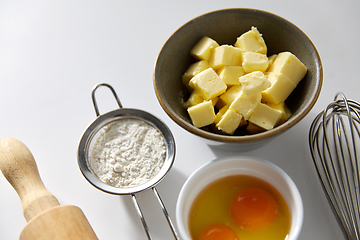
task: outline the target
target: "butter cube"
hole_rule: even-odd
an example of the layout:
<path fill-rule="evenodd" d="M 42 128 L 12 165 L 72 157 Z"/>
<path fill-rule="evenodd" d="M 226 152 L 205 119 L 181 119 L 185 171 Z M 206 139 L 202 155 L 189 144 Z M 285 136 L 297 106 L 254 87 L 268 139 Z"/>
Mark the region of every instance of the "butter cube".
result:
<path fill-rule="evenodd" d="M 291 115 L 291 110 L 286 106 L 285 102 L 281 102 L 283 103 L 275 104 L 271 103 L 267 103 L 265 104 L 272 108 L 280 112 L 280 118 L 277 123 L 276 125 L 279 125 L 283 123 L 289 119 Z"/>
<path fill-rule="evenodd" d="M 222 117 L 229 108 L 229 105 L 227 105 L 223 106 L 216 114 L 216 117 L 214 121 L 215 125 L 216 124 L 220 121 Z"/>
<path fill-rule="evenodd" d="M 263 72 L 259 71 L 255 71 L 253 72 L 245 75 L 239 78 L 239 82 L 241 83 L 242 89 L 248 97 L 250 97 L 256 94 L 260 93 L 266 89 L 271 86 L 271 84 L 266 77 Z"/>
<path fill-rule="evenodd" d="M 228 86 L 236 85 L 240 85 L 239 78 L 240 77 L 244 75 L 244 69 L 240 66 L 225 66 L 223 67 L 217 71 L 218 74 Z"/>
<path fill-rule="evenodd" d="M 188 99 L 184 104 L 184 107 L 187 108 L 195 105 L 200 103 L 204 101 L 204 99 L 200 93 L 196 90 L 194 90 L 190 95 Z M 211 99 L 213 105 L 214 107 L 219 99 L 219 97 L 216 97 Z"/>
<path fill-rule="evenodd" d="M 281 73 L 277 74 L 270 72 L 268 75 L 268 79 L 271 83 L 271 86 L 262 92 L 262 101 L 267 103 L 271 103 L 278 104 L 285 101 L 287 98 L 296 87 L 296 85 L 285 75 Z"/>
<path fill-rule="evenodd" d="M 194 126 L 200 128 L 209 125 L 213 123 L 215 119 L 215 113 L 212 101 L 204 101 L 202 102 L 187 109 L 187 110 L 190 117 Z"/>
<path fill-rule="evenodd" d="M 241 64 L 241 60 L 243 51 L 241 49 L 228 45 L 222 45 L 220 46 L 215 48 L 210 57 L 209 62 L 210 66 L 214 69 L 217 70 L 224 66 L 240 66 Z"/>
<path fill-rule="evenodd" d="M 208 68 L 194 76 L 189 82 L 189 86 L 194 89 L 198 91 L 205 100 L 209 100 L 218 96 L 225 92 L 227 88 L 227 86 L 224 82 L 216 73 L 212 68 Z"/>
<path fill-rule="evenodd" d="M 208 61 L 204 60 L 200 60 L 202 61 L 199 61 L 190 65 L 186 71 L 182 76 L 182 81 L 183 83 L 189 91 L 192 91 L 192 88 L 189 87 L 189 81 L 197 74 L 208 68 L 209 68 L 209 66 Z"/>
<path fill-rule="evenodd" d="M 236 86 L 235 84 L 235 86 L 231 86 L 231 87 L 227 89 L 227 91 L 220 96 L 220 98 L 226 105 L 230 105 L 239 94 L 240 94 L 242 87 L 241 85 Z"/>
<path fill-rule="evenodd" d="M 239 126 L 242 118 L 243 118 L 242 115 L 241 115 L 230 109 L 228 109 L 222 117 L 220 121 L 216 124 L 216 127 L 220 130 L 230 135 L 232 135 Z"/>
<path fill-rule="evenodd" d="M 214 105 L 214 108 L 217 103 L 219 99 L 219 97 L 215 97 L 211 99 L 213 107 Z"/>
<path fill-rule="evenodd" d="M 262 103 L 259 103 L 254 110 L 249 119 L 249 123 L 250 122 L 258 126 L 267 130 L 270 130 L 274 128 L 280 118 L 280 112 Z"/>
<path fill-rule="evenodd" d="M 195 105 L 200 103 L 204 101 L 204 99 L 199 92 L 200 91 L 195 90 L 193 91 L 192 91 L 188 99 L 184 104 L 184 107 L 187 108 Z"/>
<path fill-rule="evenodd" d="M 242 67 L 244 68 L 245 72 L 261 71 L 264 72 L 268 67 L 269 62 L 267 56 L 263 54 L 259 53 L 251 52 L 246 52 L 242 54 Z"/>
<path fill-rule="evenodd" d="M 270 69 L 274 62 L 277 56 L 277 54 L 274 54 L 269 57 L 268 58 L 269 63 L 268 66 L 267 70 L 265 70 L 266 72 Z"/>
<path fill-rule="evenodd" d="M 212 52 L 214 48 L 218 47 L 219 45 L 216 41 L 210 38 L 205 36 L 199 40 L 191 50 L 190 53 L 195 59 L 200 60 L 209 60 L 211 53 Z"/>
<path fill-rule="evenodd" d="M 220 97 L 219 98 L 215 106 L 215 109 L 219 109 L 218 110 L 222 108 L 226 105 L 228 105 L 226 103 L 222 101 Z"/>
<path fill-rule="evenodd" d="M 244 119 L 247 120 L 248 120 L 250 116 L 253 112 L 256 106 L 260 103 L 261 99 L 261 93 L 253 95 L 254 96 L 248 97 L 242 90 L 241 93 L 235 99 L 231 104 L 229 108 L 242 115 L 243 115 Z"/>
<path fill-rule="evenodd" d="M 244 33 L 239 37 L 237 39 L 235 46 L 244 50 L 245 51 L 255 52 L 258 53 L 267 54 L 267 47 L 263 38 L 262 39 L 262 34 L 258 31 L 256 27 L 252 27 L 248 32 Z"/>
<path fill-rule="evenodd" d="M 288 77 L 290 81 L 291 81 L 296 85 L 303 79 L 307 72 L 307 68 L 305 66 L 296 56 L 289 52 L 281 52 L 283 53 L 279 53 L 271 67 L 270 66 L 269 72 L 277 73 L 281 73 Z"/>

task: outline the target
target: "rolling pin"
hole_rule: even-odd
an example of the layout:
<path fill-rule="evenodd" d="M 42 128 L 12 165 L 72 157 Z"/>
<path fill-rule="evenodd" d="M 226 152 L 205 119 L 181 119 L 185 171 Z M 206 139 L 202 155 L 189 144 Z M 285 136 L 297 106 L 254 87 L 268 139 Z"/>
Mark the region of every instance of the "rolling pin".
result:
<path fill-rule="evenodd" d="M 87 219 L 81 209 L 75 206 L 69 205 L 60 205 L 58 201 L 45 187 L 40 177 L 36 163 L 32 154 L 28 148 L 20 141 L 10 137 L 4 137 L 0 139 L 0 169 L 5 177 L 13 187 L 20 198 L 22 203 L 23 213 L 27 223 L 20 234 L 19 240 L 96 240 L 98 239 Z"/>

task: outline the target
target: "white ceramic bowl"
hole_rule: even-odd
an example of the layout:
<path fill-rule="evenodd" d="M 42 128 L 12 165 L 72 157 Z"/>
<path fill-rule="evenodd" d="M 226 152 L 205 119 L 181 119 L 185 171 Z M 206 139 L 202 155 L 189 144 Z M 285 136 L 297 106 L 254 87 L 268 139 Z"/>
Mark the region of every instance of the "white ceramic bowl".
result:
<path fill-rule="evenodd" d="M 194 172 L 186 181 L 181 190 L 177 201 L 176 210 L 176 218 L 179 234 L 183 240 L 191 239 L 188 226 L 189 212 L 194 200 L 200 191 L 210 183 L 220 178 L 231 175 L 250 175 L 264 180 L 269 183 L 279 191 L 286 201 L 290 210 L 291 218 L 291 226 L 288 240 L 296 240 L 301 230 L 303 221 L 303 205 L 301 196 L 295 184 L 289 176 L 281 169 L 279 167 L 268 161 L 257 159 L 250 157 L 242 157 L 234 156 L 214 160 L 204 165 Z"/>

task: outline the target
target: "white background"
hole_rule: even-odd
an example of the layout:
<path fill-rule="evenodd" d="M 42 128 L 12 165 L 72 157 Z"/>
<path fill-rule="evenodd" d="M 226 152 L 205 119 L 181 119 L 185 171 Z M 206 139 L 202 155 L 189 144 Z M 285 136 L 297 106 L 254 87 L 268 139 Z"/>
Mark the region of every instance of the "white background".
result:
<path fill-rule="evenodd" d="M 308 147 L 308 131 L 314 116 L 329 104 L 337 91 L 342 91 L 350 98 L 360 100 L 359 92 L 360 20 L 360 2 L 356 0 L 305 0 L 297 1 L 287 0 L 217 1 L 209 0 L 205 1 L 187 0 L 180 1 L 64 0 L 0 0 L 0 137 L 9 136 L 19 139 L 26 144 L 35 157 L 41 177 L 47 189 L 57 197 L 61 204 L 78 205 L 84 212 L 99 238 L 103 240 L 122 239 L 147 239 L 129 196 L 110 195 L 97 190 L 86 181 L 79 170 L 76 157 L 78 144 L 83 132 L 96 117 L 91 100 L 91 90 L 97 83 L 104 82 L 111 84 L 117 92 L 124 107 L 146 110 L 166 122 L 174 134 L 177 149 L 175 162 L 170 172 L 157 188 L 174 222 L 176 199 L 182 185 L 191 173 L 205 163 L 219 157 L 231 155 L 247 155 L 268 160 L 278 165 L 290 175 L 300 190 L 305 208 L 304 223 L 299 240 L 337 240 L 344 239 L 331 212 L 316 175 Z M 234 7 L 255 8 L 271 12 L 287 19 L 303 30 L 313 42 L 320 54 L 324 70 L 324 83 L 318 102 L 306 118 L 292 129 L 268 144 L 254 151 L 243 153 L 227 152 L 211 148 L 195 136 L 190 135 L 170 120 L 158 103 L 153 89 L 153 69 L 158 52 L 171 34 L 186 22 L 197 16 L 213 10 Z M 26 223 L 22 214 L 21 203 L 16 193 L 0 173 L 0 240 L 16 240 Z M 153 194 L 149 191 L 137 195 L 154 239 L 172 239 L 171 233 Z M 111 94 L 106 89 L 97 95 L 100 111 L 104 113 L 117 107 Z"/>

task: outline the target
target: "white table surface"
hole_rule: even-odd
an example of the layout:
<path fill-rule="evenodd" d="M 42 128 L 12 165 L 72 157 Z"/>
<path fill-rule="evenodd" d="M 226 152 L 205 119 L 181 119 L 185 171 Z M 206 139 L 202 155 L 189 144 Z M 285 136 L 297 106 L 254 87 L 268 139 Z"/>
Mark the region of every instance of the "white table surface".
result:
<path fill-rule="evenodd" d="M 78 205 L 84 212 L 99 238 L 103 240 L 122 239 L 147 239 L 129 196 L 110 195 L 96 189 L 85 180 L 77 165 L 77 147 L 83 132 L 96 117 L 91 100 L 91 90 L 97 83 L 106 82 L 114 87 L 125 107 L 142 109 L 154 114 L 168 124 L 174 135 L 177 149 L 175 163 L 165 179 L 156 186 L 175 224 L 175 208 L 177 196 L 183 183 L 192 172 L 205 163 L 215 158 L 232 155 L 251 156 L 268 160 L 278 165 L 290 175 L 300 190 L 305 207 L 304 222 L 299 240 L 337 240 L 344 239 L 330 209 L 315 172 L 308 146 L 308 130 L 313 119 L 333 98 L 337 91 L 342 91 L 350 98 L 360 100 L 359 92 L 360 82 L 359 74 L 360 38 L 360 2 L 356 0 L 308 0 L 296 1 L 272 0 L 233 1 L 229 0 L 216 1 L 210 0 L 205 1 L 187 0 L 180 1 L 62 0 L 0 0 L 0 137 L 9 136 L 19 139 L 26 144 L 35 157 L 42 180 L 49 191 L 57 197 L 61 204 Z M 305 32 L 315 45 L 321 57 L 324 71 L 324 82 L 321 94 L 316 104 L 307 117 L 292 129 L 268 144 L 254 151 L 244 153 L 228 152 L 212 148 L 196 137 L 190 135 L 170 120 L 160 106 L 153 90 L 153 69 L 156 57 L 162 46 L 171 34 L 184 23 L 201 14 L 214 10 L 234 7 L 255 8 L 271 12 L 286 18 Z M 0 240 L 16 240 L 26 223 L 22 214 L 21 203 L 16 193 L 0 173 Z M 153 239 L 173 239 L 157 201 L 150 190 L 137 195 L 149 226 Z M 98 99 L 100 111 L 104 113 L 115 108 L 116 104 L 109 92 L 99 90 Z"/>

